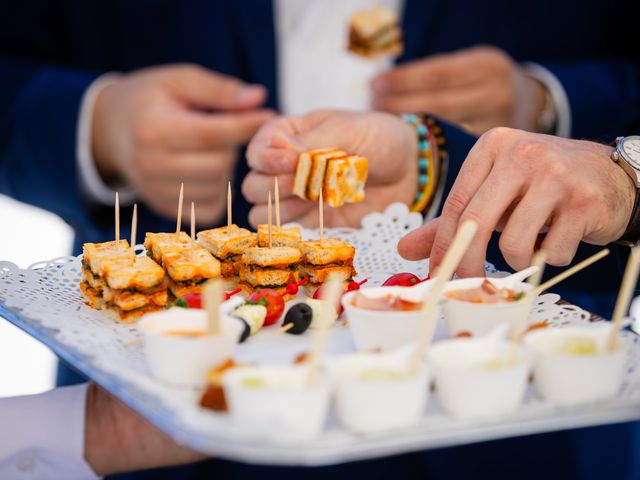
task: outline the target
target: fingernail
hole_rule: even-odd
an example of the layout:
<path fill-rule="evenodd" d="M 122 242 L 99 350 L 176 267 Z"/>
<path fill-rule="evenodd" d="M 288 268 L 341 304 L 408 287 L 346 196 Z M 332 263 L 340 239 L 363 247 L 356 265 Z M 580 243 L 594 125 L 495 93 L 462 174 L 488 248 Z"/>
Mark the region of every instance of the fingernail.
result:
<path fill-rule="evenodd" d="M 377 77 L 371 82 L 372 90 L 377 94 L 383 94 L 387 92 L 388 90 L 388 81 L 383 77 Z"/>
<path fill-rule="evenodd" d="M 240 103 L 251 102 L 259 101 L 265 90 L 261 85 L 244 85 L 238 89 L 235 100 Z"/>

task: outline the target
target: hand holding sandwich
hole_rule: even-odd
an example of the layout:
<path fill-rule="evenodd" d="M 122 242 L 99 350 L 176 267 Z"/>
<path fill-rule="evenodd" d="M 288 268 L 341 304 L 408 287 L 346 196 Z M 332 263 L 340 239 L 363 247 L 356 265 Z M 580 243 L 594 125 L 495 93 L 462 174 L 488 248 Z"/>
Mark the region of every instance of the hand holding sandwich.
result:
<path fill-rule="evenodd" d="M 359 226 L 360 219 L 368 212 L 382 210 L 393 201 L 401 201 L 410 206 L 416 194 L 418 169 L 417 154 L 417 142 L 414 129 L 397 117 L 389 114 L 369 112 L 365 113 L 335 110 L 319 110 L 300 117 L 279 117 L 264 125 L 250 143 L 247 153 L 248 163 L 252 170 L 247 176 L 243 184 L 243 193 L 247 200 L 255 204 L 250 214 L 249 221 L 253 225 L 266 222 L 268 192 L 273 189 L 273 177 L 277 175 L 280 183 L 280 202 L 282 222 L 296 221 L 306 226 L 317 226 L 318 220 L 317 202 L 306 201 L 293 196 L 292 190 L 299 154 L 305 151 L 326 148 L 337 148 L 369 158 L 369 174 L 366 186 L 366 196 L 364 202 L 348 204 L 341 208 L 325 208 L 324 221 L 326 226 Z"/>

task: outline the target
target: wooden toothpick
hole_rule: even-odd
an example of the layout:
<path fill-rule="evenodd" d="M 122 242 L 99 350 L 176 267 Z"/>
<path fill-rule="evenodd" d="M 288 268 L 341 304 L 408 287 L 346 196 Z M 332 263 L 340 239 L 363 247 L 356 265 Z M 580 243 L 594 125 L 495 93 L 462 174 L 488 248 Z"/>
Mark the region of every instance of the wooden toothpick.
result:
<path fill-rule="evenodd" d="M 196 241 L 196 230 L 195 209 L 195 205 L 193 201 L 191 203 L 190 228 L 191 226 L 190 231 L 192 240 Z"/>
<path fill-rule="evenodd" d="M 515 321 L 512 331 L 511 339 L 516 345 L 520 343 L 526 331 L 531 303 L 535 297 L 530 295 L 525 294 L 525 296 L 517 301 L 524 302 L 521 314 Z M 534 254 L 531 266 L 535 266 L 539 269 L 530 277 L 528 283 L 532 286 L 532 290 L 539 286 L 544 270 L 546 258 L 546 253 L 541 250 Z M 516 363 L 517 357 L 515 350 L 514 349 L 513 363 Z"/>
<path fill-rule="evenodd" d="M 611 321 L 611 328 L 606 347 L 607 351 L 612 352 L 617 349 L 618 338 L 618 334 L 622 326 L 622 322 L 628 309 L 638 278 L 638 274 L 640 270 L 640 248 L 634 246 L 631 251 L 625 270 L 621 286 L 619 291 Z"/>
<path fill-rule="evenodd" d="M 131 243 L 130 247 L 131 257 L 132 262 L 135 262 L 135 251 L 137 231 L 137 204 L 134 204 L 132 217 L 131 232 Z"/>
<path fill-rule="evenodd" d="M 307 379 L 307 384 L 310 385 L 316 381 L 320 365 L 320 360 L 324 352 L 326 345 L 329 331 L 332 324 L 333 317 L 336 306 L 338 304 L 341 287 L 339 279 L 337 275 L 333 272 L 324 285 L 321 299 L 324 303 L 321 316 L 321 321 L 317 329 L 313 330 L 312 343 L 308 358 L 309 373 Z"/>
<path fill-rule="evenodd" d="M 276 176 L 274 177 L 275 181 L 275 209 L 276 221 L 277 231 L 281 231 L 280 210 L 278 177 Z"/>
<path fill-rule="evenodd" d="M 287 324 L 282 326 L 277 332 L 280 333 L 285 333 L 289 330 L 295 326 L 295 325 L 292 321 L 291 323 L 287 323 Z"/>
<path fill-rule="evenodd" d="M 204 305 L 207 315 L 207 333 L 211 335 L 218 335 L 220 332 L 220 306 L 223 293 L 223 287 L 221 279 L 213 279 L 206 282 L 203 289 L 203 297 Z"/>
<path fill-rule="evenodd" d="M 611 253 L 606 248 L 582 261 L 549 280 L 537 287 L 531 290 L 527 294 L 527 296 L 535 297 L 541 293 L 587 267 Z"/>
<path fill-rule="evenodd" d="M 229 180 L 228 184 L 227 201 L 227 224 L 228 228 L 230 228 L 232 224 L 232 198 L 231 183 Z"/>
<path fill-rule="evenodd" d="M 271 196 L 271 192 L 269 192 L 268 195 L 268 245 L 271 250 L 272 247 L 272 207 Z"/>
<path fill-rule="evenodd" d="M 433 336 L 436 320 L 437 309 L 435 308 L 443 288 L 453 275 L 459 263 L 467 249 L 477 230 L 478 225 L 475 221 L 467 220 L 459 227 L 451 244 L 445 255 L 434 282 L 428 293 L 422 307 L 423 316 L 415 342 L 415 347 L 409 365 L 409 370 L 413 375 L 418 373 L 422 362 L 424 353 Z"/>
<path fill-rule="evenodd" d="M 116 247 L 119 243 L 120 237 L 120 211 L 119 198 L 119 194 L 117 191 L 115 194 L 115 237 Z"/>
<path fill-rule="evenodd" d="M 180 191 L 179 195 L 178 210 L 176 225 L 176 240 L 179 240 L 179 236 L 181 229 L 182 207 L 183 209 L 183 199 L 184 185 L 185 184 L 181 183 Z"/>
<path fill-rule="evenodd" d="M 323 209 L 323 194 L 321 189 L 319 196 L 319 226 L 320 242 L 320 246 L 322 246 L 324 239 L 324 230 Z"/>

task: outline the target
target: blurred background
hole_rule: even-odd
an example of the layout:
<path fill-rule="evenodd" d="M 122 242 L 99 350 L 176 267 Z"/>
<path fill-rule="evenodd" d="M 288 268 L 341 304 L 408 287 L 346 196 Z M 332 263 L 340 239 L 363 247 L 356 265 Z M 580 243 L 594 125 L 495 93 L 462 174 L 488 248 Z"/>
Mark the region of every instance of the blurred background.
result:
<path fill-rule="evenodd" d="M 72 246 L 72 230 L 60 218 L 50 213 L 15 201 L 0 194 L 0 217 L 3 225 L 19 225 L 21 235 L 0 235 L 0 260 L 9 260 L 23 269 L 38 261 L 51 259 L 70 254 Z M 53 387 L 55 382 L 55 357 L 48 348 L 36 341 L 8 322 L 0 321 L 0 397 L 42 392 Z"/>

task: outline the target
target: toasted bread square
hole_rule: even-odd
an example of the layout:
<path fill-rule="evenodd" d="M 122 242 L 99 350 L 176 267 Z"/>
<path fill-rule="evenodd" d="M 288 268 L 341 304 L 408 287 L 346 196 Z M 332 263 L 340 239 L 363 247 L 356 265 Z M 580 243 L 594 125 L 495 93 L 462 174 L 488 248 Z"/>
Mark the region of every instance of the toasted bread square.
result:
<path fill-rule="evenodd" d="M 201 294 L 203 290 L 204 283 L 189 283 L 191 282 L 179 283 L 174 281 L 169 278 L 168 282 L 168 286 L 169 290 L 176 298 L 180 298 L 190 294 Z"/>
<path fill-rule="evenodd" d="M 299 278 L 308 278 L 310 283 L 315 284 L 323 283 L 328 279 L 331 274 L 336 274 L 339 281 L 344 282 L 348 281 L 354 277 L 356 273 L 352 265 L 330 266 L 317 266 L 306 264 L 302 264 L 298 266 Z"/>
<path fill-rule="evenodd" d="M 279 286 L 286 285 L 290 282 L 295 281 L 297 277 L 296 273 L 286 268 L 282 269 L 253 267 L 248 265 L 242 265 L 239 270 L 240 276 L 239 274 L 240 281 L 248 284 L 254 287 L 263 286 Z"/>
<path fill-rule="evenodd" d="M 254 265 L 264 267 L 284 267 L 288 268 L 290 265 L 298 263 L 302 258 L 300 250 L 297 248 L 283 246 L 270 248 L 266 247 L 253 247 L 246 250 L 242 257 L 242 263 L 246 265 Z"/>
<path fill-rule="evenodd" d="M 282 246 L 291 247 L 297 247 L 297 244 L 302 240 L 300 227 L 282 227 L 279 229 L 273 225 L 271 229 L 272 245 L 274 247 L 278 247 Z M 258 224 L 257 234 L 258 246 L 263 247 L 268 247 L 269 243 L 268 224 Z"/>
<path fill-rule="evenodd" d="M 343 205 L 348 194 L 347 175 L 349 164 L 346 158 L 332 159 L 328 161 L 326 170 L 323 194 L 323 199 L 325 203 L 332 207 L 339 207 Z"/>
<path fill-rule="evenodd" d="M 195 243 L 187 233 L 181 231 L 178 236 L 174 233 L 147 233 L 145 239 L 144 245 L 147 250 L 151 252 L 154 260 L 163 265 L 163 256 L 167 253 L 174 251 L 192 247 Z"/>
<path fill-rule="evenodd" d="M 114 241 L 99 243 L 85 243 L 83 246 L 83 259 L 93 273 L 99 276 L 103 276 L 104 264 L 122 261 L 129 261 L 130 257 L 130 250 L 128 240 L 121 240 L 117 243 Z"/>
<path fill-rule="evenodd" d="M 368 174 L 368 158 L 356 155 L 353 155 L 346 158 L 349 165 L 346 171 L 345 184 L 346 182 L 346 192 L 345 201 L 349 203 L 356 203 L 364 200 L 365 196 L 365 186 Z"/>
<path fill-rule="evenodd" d="M 293 188 L 293 194 L 302 199 L 307 199 L 306 193 L 307 191 L 307 184 L 310 175 L 312 163 L 311 152 L 302 152 L 299 156 Z"/>
<path fill-rule="evenodd" d="M 343 158 L 347 156 L 346 153 L 341 150 L 336 149 L 325 153 L 320 153 L 312 155 L 312 164 L 310 178 L 308 182 L 307 194 L 307 198 L 313 201 L 317 201 L 324 186 L 327 164 L 330 159 L 337 158 Z"/>
<path fill-rule="evenodd" d="M 319 240 L 305 241 L 299 243 L 299 248 L 303 256 L 303 262 L 314 265 L 328 265 L 334 263 L 338 264 L 347 262 L 352 263 L 355 253 L 355 247 L 352 245 L 341 240 L 333 238 L 323 239 L 322 245 Z"/>
<path fill-rule="evenodd" d="M 164 255 L 164 265 L 170 278 L 177 282 L 192 280 L 197 280 L 215 278 L 221 276 L 221 268 L 220 261 L 200 245 L 195 244 L 192 248 L 169 252 Z"/>
<path fill-rule="evenodd" d="M 219 259 L 225 259 L 230 256 L 242 254 L 247 248 L 254 247 L 257 242 L 256 236 L 249 230 L 234 225 L 222 227 L 199 232 L 197 236 L 200 243 L 210 252 Z"/>
<path fill-rule="evenodd" d="M 133 263 L 129 260 L 128 262 L 114 263 L 106 265 L 104 269 L 104 279 L 109 287 L 116 290 L 131 289 L 141 290 L 159 285 L 163 280 L 165 276 L 164 269 L 150 258 L 146 256 L 136 257 Z"/>

